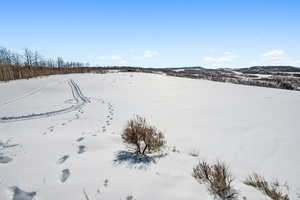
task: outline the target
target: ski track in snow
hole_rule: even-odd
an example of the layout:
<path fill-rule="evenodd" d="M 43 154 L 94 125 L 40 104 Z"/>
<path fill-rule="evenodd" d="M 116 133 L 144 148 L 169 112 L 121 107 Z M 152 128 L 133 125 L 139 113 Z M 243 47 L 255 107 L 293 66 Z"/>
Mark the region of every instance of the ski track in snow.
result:
<path fill-rule="evenodd" d="M 78 111 L 73 118 L 68 120 L 64 122 L 59 122 L 59 126 L 66 126 L 70 122 L 74 120 L 79 119 L 81 114 L 83 114 L 82 107 L 87 103 L 91 103 L 90 99 L 84 96 L 79 87 L 71 78 L 68 82 L 72 93 L 73 98 L 72 101 L 76 102 L 71 106 L 60 110 L 52 111 L 43 113 L 19 116 L 4 117 L 0 118 L 0 123 L 11 122 L 34 119 L 45 118 L 57 115 L 66 113 L 77 110 Z M 104 121 L 104 125 L 103 123 L 100 129 L 90 132 L 85 133 L 92 136 L 97 136 L 97 133 L 106 133 L 111 125 L 113 120 L 114 114 L 114 109 L 112 103 L 109 101 L 105 101 L 102 99 L 95 98 L 97 102 L 102 103 L 107 109 Z M 36 192 L 25 192 L 16 186 L 12 188 L 13 194 L 13 200 L 21 198 L 23 200 L 28 199 L 30 200 L 35 198 Z M 41 87 L 23 95 L 19 97 L 8 101 L 0 105 L 0 107 L 14 102 L 24 98 L 32 95 L 42 90 L 45 86 Z M 71 174 L 70 168 L 65 168 L 60 172 L 59 181 L 64 184 L 69 178 Z M 77 154 L 79 155 L 85 153 L 88 149 L 88 145 L 81 144 L 77 146 Z M 64 163 L 70 158 L 70 154 L 65 154 L 58 159 L 56 163 L 61 166 Z M 4 156 L 0 157 L 0 163 L 7 163 L 12 161 L 12 158 Z M 53 125 L 46 128 L 48 129 L 42 134 L 46 135 L 48 132 L 53 133 L 57 125 Z M 75 142 L 80 143 L 86 138 L 84 137 L 79 137 Z M 108 184 L 108 181 L 106 178 L 104 185 L 106 188 Z M 114 134 L 114 132 L 111 133 Z"/>
<path fill-rule="evenodd" d="M 50 84 L 45 84 L 47 85 L 44 85 L 40 87 L 27 92 L 20 96 L 15 98 L 13 98 L 4 102 L 5 103 L 0 104 L 0 107 L 2 107 L 15 102 L 25 98 L 29 96 L 31 96 L 35 94 L 48 86 Z"/>
<path fill-rule="evenodd" d="M 90 99 L 84 96 L 79 87 L 71 78 L 68 82 L 69 86 L 70 86 L 73 98 L 72 101 L 75 101 L 75 104 L 69 107 L 59 110 L 42 113 L 29 115 L 19 116 L 4 117 L 0 118 L 0 123 L 11 122 L 34 119 L 45 118 L 77 110 L 78 112 L 73 118 L 68 120 L 64 122 L 59 122 L 59 125 L 65 126 L 72 121 L 80 118 L 79 115 L 84 113 L 81 108 L 87 103 L 91 103 Z M 101 128 L 91 132 L 87 132 L 88 135 L 95 136 L 102 131 L 102 133 L 108 132 L 108 128 L 112 125 L 114 114 L 114 110 L 113 106 L 110 101 L 105 101 L 102 99 L 95 98 L 98 102 L 104 104 L 107 109 L 107 113 L 105 116 L 104 124 L 102 124 Z M 21 198 L 23 200 L 30 200 L 35 198 L 36 192 L 25 192 L 16 186 L 12 188 L 13 194 L 13 200 Z M 0 107 L 14 102 L 34 94 L 46 87 L 43 86 L 30 92 L 17 98 L 8 101 L 0 106 Z M 69 178 L 71 174 L 70 168 L 66 168 L 61 171 L 59 178 L 61 183 L 65 183 Z M 70 154 L 66 154 L 57 159 L 57 164 L 60 165 L 66 162 L 70 158 Z M 83 145 L 81 144 L 77 146 L 77 154 L 81 154 L 85 153 L 88 149 L 88 145 Z M 13 160 L 9 157 L 0 157 L 0 163 L 7 163 Z M 49 133 L 53 132 L 57 125 L 48 126 L 47 130 L 42 134 L 46 135 L 48 131 Z M 81 143 L 86 137 L 79 137 L 76 141 L 77 143 Z M 106 179 L 103 187 L 107 187 L 109 181 Z M 114 132 L 111 133 L 114 134 Z"/>
<path fill-rule="evenodd" d="M 66 113 L 73 111 L 78 110 L 87 103 L 90 103 L 90 100 L 86 97 L 84 96 L 79 87 L 72 79 L 68 81 L 68 83 L 70 87 L 72 92 L 73 98 L 76 102 L 76 104 L 66 108 L 58 110 L 41 113 L 19 116 L 15 116 L 3 117 L 0 118 L 0 122 L 4 123 L 7 122 L 12 122 L 26 120 L 37 119 L 41 118 L 45 118 Z"/>

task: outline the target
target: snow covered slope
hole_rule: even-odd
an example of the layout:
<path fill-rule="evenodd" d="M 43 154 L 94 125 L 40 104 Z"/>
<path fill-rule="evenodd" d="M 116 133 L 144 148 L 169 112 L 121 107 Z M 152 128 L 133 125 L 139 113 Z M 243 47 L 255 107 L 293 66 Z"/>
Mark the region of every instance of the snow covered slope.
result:
<path fill-rule="evenodd" d="M 54 76 L 35 79 L 14 81 L 0 84 L 0 199 L 30 199 L 49 200 L 88 199 L 92 200 L 109 199 L 135 199 L 139 200 L 168 199 L 176 200 L 183 199 L 212 199 L 205 186 L 198 183 L 191 176 L 192 168 L 200 160 L 214 161 L 218 159 L 225 161 L 229 166 L 235 178 L 234 186 L 239 190 L 241 199 L 245 195 L 247 199 L 264 200 L 269 199 L 242 183 L 245 178 L 254 171 L 268 178 L 278 178 L 280 182 L 288 182 L 290 199 L 298 199 L 300 194 L 300 145 L 299 123 L 300 103 L 300 92 L 244 86 L 200 80 L 196 80 L 141 73 L 112 73 L 110 74 L 83 74 Z M 126 123 L 135 113 L 143 116 L 152 124 L 158 127 L 166 136 L 167 146 L 162 156 L 153 157 L 149 162 L 135 163 L 129 155 L 123 152 L 126 148 L 122 143 L 120 135 Z"/>

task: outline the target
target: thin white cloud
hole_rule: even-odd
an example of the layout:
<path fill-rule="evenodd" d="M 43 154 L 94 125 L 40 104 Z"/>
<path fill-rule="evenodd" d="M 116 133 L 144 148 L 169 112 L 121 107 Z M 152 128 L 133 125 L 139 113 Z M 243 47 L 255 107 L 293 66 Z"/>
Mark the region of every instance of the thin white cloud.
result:
<path fill-rule="evenodd" d="M 208 52 L 211 53 L 215 53 L 217 51 L 215 50 L 217 49 L 212 48 L 208 49 Z"/>
<path fill-rule="evenodd" d="M 274 57 L 281 56 L 285 54 L 285 51 L 280 49 L 275 49 L 271 50 L 262 54 L 262 56 L 267 57 Z"/>
<path fill-rule="evenodd" d="M 120 63 L 123 64 L 127 64 L 129 62 L 126 60 L 121 60 Z"/>
<path fill-rule="evenodd" d="M 120 56 L 111 56 L 111 59 L 114 60 L 122 60 L 122 57 Z"/>
<path fill-rule="evenodd" d="M 106 60 L 108 58 L 105 56 L 100 56 L 96 58 L 99 60 Z"/>
<path fill-rule="evenodd" d="M 113 63 L 118 64 L 116 63 L 122 64 L 126 64 L 129 62 L 121 56 L 115 55 L 111 55 L 113 56 L 100 56 L 95 59 L 100 60 L 106 63 L 108 63 L 112 64 Z"/>
<path fill-rule="evenodd" d="M 144 56 L 146 58 L 151 58 L 157 55 L 159 55 L 159 51 L 155 50 L 145 50 L 144 53 L 143 57 Z"/>
<path fill-rule="evenodd" d="M 97 58 L 100 60 L 120 60 L 124 59 L 120 56 L 112 55 L 114 56 L 101 56 Z"/>
<path fill-rule="evenodd" d="M 220 62 L 229 62 L 233 61 L 237 58 L 239 57 L 234 55 L 227 56 L 229 55 L 221 57 L 217 60 Z"/>
<path fill-rule="evenodd" d="M 116 55 L 106 56 L 102 56 L 96 57 L 96 60 L 99 60 L 106 63 L 112 63 L 127 64 L 131 62 L 129 61 L 144 61 L 144 60 L 152 58 L 160 54 L 158 50 L 145 50 L 144 52 L 140 52 L 140 53 L 138 56 L 137 54 L 135 55 L 122 56 Z"/>
<path fill-rule="evenodd" d="M 203 60 L 207 62 L 215 62 L 218 60 L 216 58 L 212 57 L 203 57 Z"/>
<path fill-rule="evenodd" d="M 142 55 L 133 55 L 129 58 L 132 60 L 134 60 L 139 61 L 151 58 L 160 54 L 158 50 L 145 50 Z"/>
<path fill-rule="evenodd" d="M 230 55 L 234 54 L 230 51 L 226 51 L 225 53 L 224 51 L 224 55 Z"/>
<path fill-rule="evenodd" d="M 281 49 L 275 49 L 262 53 L 255 63 L 257 63 L 257 65 L 287 65 L 298 66 L 300 65 L 300 61 L 299 60 L 289 56 L 290 55 L 287 55 L 286 51 L 285 51 Z"/>
<path fill-rule="evenodd" d="M 265 59 L 267 58 L 260 59 L 259 63 L 261 63 L 263 65 L 287 65 L 298 66 L 300 65 L 300 61 L 295 59 L 291 57 L 285 56 L 279 56 L 277 57 L 272 57 Z"/>
<path fill-rule="evenodd" d="M 233 54 L 233 53 L 229 51 L 225 51 L 227 52 L 224 52 L 222 56 L 218 57 L 213 57 L 209 56 L 207 57 L 203 57 L 202 60 L 206 62 L 231 62 L 238 58 L 238 56 Z"/>

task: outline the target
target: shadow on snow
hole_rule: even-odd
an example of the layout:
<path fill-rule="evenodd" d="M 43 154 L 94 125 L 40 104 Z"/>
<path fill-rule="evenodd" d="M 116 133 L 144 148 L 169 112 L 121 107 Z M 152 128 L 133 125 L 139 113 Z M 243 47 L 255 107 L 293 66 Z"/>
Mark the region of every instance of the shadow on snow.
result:
<path fill-rule="evenodd" d="M 129 167 L 141 169 L 145 169 L 152 164 L 156 164 L 158 159 L 159 159 L 166 156 L 168 154 L 166 153 L 155 154 L 149 155 L 139 155 L 134 152 L 126 151 L 120 151 L 115 154 L 114 164 L 120 165 L 123 164 L 127 164 Z"/>

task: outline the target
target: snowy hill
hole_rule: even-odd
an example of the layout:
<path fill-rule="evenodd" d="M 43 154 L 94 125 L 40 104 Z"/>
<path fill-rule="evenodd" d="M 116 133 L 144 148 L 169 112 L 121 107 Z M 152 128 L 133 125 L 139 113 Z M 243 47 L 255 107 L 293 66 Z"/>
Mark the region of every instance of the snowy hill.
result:
<path fill-rule="evenodd" d="M 289 186 L 286 190 L 292 200 L 300 198 L 300 157 L 298 156 L 300 140 L 299 130 L 300 92 L 293 91 L 254 87 L 202 80 L 188 79 L 148 73 L 109 73 L 105 74 L 92 74 L 60 75 L 34 79 L 13 81 L 0 84 L 0 200 L 35 199 L 44 200 L 93 199 L 133 199 L 142 200 L 165 199 L 180 200 L 213 199 L 205 185 L 199 184 L 191 175 L 193 167 L 201 160 L 211 161 L 222 160 L 228 165 L 235 178 L 234 186 L 238 191 L 241 199 L 267 200 L 268 198 L 243 183 L 246 177 L 255 171 L 270 179 L 275 178 Z M 136 114 L 143 116 L 162 131 L 166 137 L 167 144 L 161 156 L 155 156 L 148 162 L 134 163 L 130 156 L 122 153 L 127 150 L 120 137 L 128 119 Z"/>

